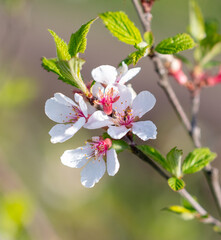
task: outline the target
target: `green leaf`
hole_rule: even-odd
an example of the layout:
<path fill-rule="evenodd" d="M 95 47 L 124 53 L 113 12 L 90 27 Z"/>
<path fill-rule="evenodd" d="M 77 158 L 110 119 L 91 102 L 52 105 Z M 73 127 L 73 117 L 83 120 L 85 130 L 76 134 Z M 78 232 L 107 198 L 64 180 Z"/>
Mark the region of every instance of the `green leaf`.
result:
<path fill-rule="evenodd" d="M 141 145 L 136 147 L 140 150 L 146 155 L 150 158 L 155 161 L 159 164 L 165 169 L 168 171 L 170 170 L 170 168 L 167 163 L 166 159 L 162 156 L 160 152 L 159 152 L 154 148 L 150 146 L 146 145 Z"/>
<path fill-rule="evenodd" d="M 42 57 L 42 67 L 49 72 L 50 72 L 50 71 L 55 73 L 59 75 L 60 76 L 61 74 L 58 68 L 57 67 L 56 63 L 58 60 L 59 59 L 55 58 L 48 59 L 44 57 Z"/>
<path fill-rule="evenodd" d="M 185 220 L 190 220 L 195 218 L 195 213 L 194 213 L 190 211 L 184 207 L 178 205 L 174 205 L 167 208 L 162 209 L 165 210 L 166 210 L 179 215 Z"/>
<path fill-rule="evenodd" d="M 180 34 L 177 34 L 176 36 L 169 38 L 165 39 L 158 44 L 155 49 L 158 52 L 162 54 L 171 54 L 178 53 L 178 52 L 193 48 L 195 45 L 195 43 L 193 39 L 188 34 L 184 33 Z"/>
<path fill-rule="evenodd" d="M 150 31 L 146 32 L 145 31 L 143 38 L 144 36 L 144 39 L 149 47 L 151 47 L 153 45 L 154 41 L 154 37 L 152 32 Z"/>
<path fill-rule="evenodd" d="M 219 22 L 217 20 L 211 19 L 213 20 L 206 20 L 205 22 L 205 26 L 206 36 L 212 36 L 217 33 L 218 33 L 219 26 Z"/>
<path fill-rule="evenodd" d="M 129 149 L 129 146 L 125 141 L 121 140 L 112 140 L 112 148 L 113 148 L 115 149 L 117 153 L 119 153 L 127 149 Z"/>
<path fill-rule="evenodd" d="M 216 154 L 212 152 L 207 148 L 199 148 L 197 149 L 196 149 L 192 152 L 188 154 L 188 155 L 183 162 L 182 167 L 182 171 L 184 174 L 188 174 L 198 172 L 216 158 Z"/>
<path fill-rule="evenodd" d="M 123 60 L 125 63 L 125 64 L 129 65 L 131 64 L 136 65 L 137 63 L 141 58 L 146 56 L 147 54 L 148 48 L 147 50 L 148 46 L 147 46 L 143 48 L 138 50 L 139 51 L 132 52 L 134 53 L 129 54 L 127 58 Z"/>
<path fill-rule="evenodd" d="M 198 41 L 202 40 L 206 35 L 205 30 L 205 26 L 203 16 L 201 11 L 198 5 L 195 0 L 190 0 L 189 16 L 190 20 L 190 24 L 189 29 L 191 36 L 193 36 L 194 39 Z"/>
<path fill-rule="evenodd" d="M 55 58 L 48 59 L 44 57 L 42 59 L 42 65 L 44 68 L 46 70 L 50 72 L 50 71 L 55 73 L 59 76 L 58 79 L 61 80 L 66 83 L 78 88 L 77 84 L 73 81 L 73 77 L 72 76 L 69 80 L 69 78 L 65 77 L 65 73 L 63 76 L 60 70 L 57 65 L 58 60 L 59 59 Z"/>
<path fill-rule="evenodd" d="M 174 178 L 176 177 L 172 177 L 168 179 L 168 184 L 172 190 L 177 191 L 178 191 L 184 188 L 185 187 L 185 183 L 182 179 Z"/>
<path fill-rule="evenodd" d="M 72 84 L 74 86 L 78 88 L 84 92 L 85 93 L 87 93 L 87 88 L 82 79 L 81 76 L 80 72 L 83 64 L 84 64 L 85 61 L 82 59 L 75 57 L 68 61 L 58 61 L 56 64 L 60 72 L 64 78 L 69 80 Z"/>
<path fill-rule="evenodd" d="M 109 12 L 103 13 L 99 15 L 100 17 L 103 21 L 105 25 L 112 34 L 112 35 L 116 37 L 121 41 L 127 44 L 129 44 L 133 45 L 138 44 L 143 41 L 140 32 L 136 27 L 134 24 L 128 17 L 125 13 L 120 11 L 121 12 Z"/>
<path fill-rule="evenodd" d="M 181 166 L 181 162 L 183 153 L 182 150 L 178 150 L 175 146 L 167 155 L 167 163 L 169 166 L 169 170 L 172 174 L 178 178 L 182 176 Z"/>
<path fill-rule="evenodd" d="M 70 41 L 68 46 L 69 52 L 69 53 L 71 56 L 72 57 L 76 57 L 78 53 L 84 53 L 85 49 L 86 51 L 87 39 L 87 35 L 89 31 L 91 24 L 97 19 L 92 19 L 87 23 L 81 26 L 81 28 L 76 32 L 71 35 Z"/>
<path fill-rule="evenodd" d="M 68 46 L 66 42 L 63 39 L 59 38 L 55 32 L 51 30 L 48 30 L 54 38 L 55 44 L 56 44 L 57 52 L 57 56 L 59 60 L 70 60 L 71 57 L 68 50 Z"/>
<path fill-rule="evenodd" d="M 218 43 L 214 45 L 210 51 L 204 56 L 200 63 L 203 67 L 205 65 L 216 56 L 221 53 L 221 42 L 218 42 Z"/>
<path fill-rule="evenodd" d="M 183 198 L 182 197 L 181 202 L 182 206 L 190 211 L 191 212 L 195 212 L 193 213 L 197 212 L 195 209 L 187 199 Z M 197 199 L 198 198 L 194 197 L 193 198 L 197 201 Z"/>

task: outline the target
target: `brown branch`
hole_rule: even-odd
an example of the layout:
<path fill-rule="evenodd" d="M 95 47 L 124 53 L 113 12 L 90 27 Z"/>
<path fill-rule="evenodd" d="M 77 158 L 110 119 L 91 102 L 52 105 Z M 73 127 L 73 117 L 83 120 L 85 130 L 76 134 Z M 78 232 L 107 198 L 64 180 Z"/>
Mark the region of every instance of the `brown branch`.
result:
<path fill-rule="evenodd" d="M 193 101 L 193 109 L 192 111 L 194 115 L 195 120 L 192 121 L 192 126 L 191 124 L 177 97 L 170 84 L 168 79 L 168 75 L 163 64 L 161 60 L 157 55 L 153 53 L 150 57 L 154 63 L 155 69 L 159 77 L 158 83 L 164 91 L 168 98 L 172 106 L 178 117 L 191 137 L 195 147 L 201 147 L 200 136 L 200 131 L 195 122 L 193 126 L 193 123 L 196 119 L 196 115 L 199 108 L 199 95 Z M 204 173 L 218 208 L 218 209 L 221 214 L 221 190 L 219 177 L 219 173 L 218 169 L 209 165 L 204 168 Z M 146 13 L 144 8 L 142 11 L 140 3 L 144 2 L 141 0 L 132 0 L 139 16 L 145 31 L 148 31 L 148 28 L 151 24 L 151 19 L 144 18 Z M 145 21 L 149 21 L 148 23 Z"/>
<path fill-rule="evenodd" d="M 191 135 L 193 139 L 194 145 L 198 148 L 202 147 L 201 146 L 200 135 L 200 129 L 197 125 L 197 116 L 199 111 L 200 101 L 200 91 L 198 90 L 193 92 L 192 93 L 191 99 L 192 101 L 192 111 L 191 116 L 192 114 L 191 127 Z"/>

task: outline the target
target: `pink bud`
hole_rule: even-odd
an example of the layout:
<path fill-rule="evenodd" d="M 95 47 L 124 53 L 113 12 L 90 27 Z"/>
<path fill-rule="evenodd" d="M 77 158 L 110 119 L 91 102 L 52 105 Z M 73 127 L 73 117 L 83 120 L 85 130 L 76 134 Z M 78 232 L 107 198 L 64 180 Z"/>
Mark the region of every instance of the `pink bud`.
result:
<path fill-rule="evenodd" d="M 217 75 L 210 77 L 208 77 L 206 81 L 207 85 L 212 86 L 217 85 L 215 84 L 221 83 L 221 67 Z"/>

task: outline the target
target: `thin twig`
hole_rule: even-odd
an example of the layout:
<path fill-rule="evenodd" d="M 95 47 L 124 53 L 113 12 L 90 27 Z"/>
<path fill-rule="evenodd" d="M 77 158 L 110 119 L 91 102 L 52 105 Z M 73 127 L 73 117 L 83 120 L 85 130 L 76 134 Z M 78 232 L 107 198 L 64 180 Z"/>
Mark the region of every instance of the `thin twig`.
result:
<path fill-rule="evenodd" d="M 193 141 L 196 147 L 199 148 L 201 147 L 200 134 L 200 129 L 197 125 L 197 116 L 199 111 L 200 101 L 200 91 L 198 90 L 193 92 L 192 93 L 191 99 L 192 101 L 192 111 L 191 116 L 192 114 L 191 127 L 191 135 L 193 139 Z"/>
<path fill-rule="evenodd" d="M 211 224 L 211 225 L 221 227 L 221 222 L 212 216 L 208 215 L 208 212 L 192 197 L 186 189 L 183 189 L 177 192 L 184 198 L 189 201 L 193 208 L 197 211 L 200 216 L 200 218 L 201 220 L 202 218 L 204 223 Z M 130 148 L 133 154 L 135 155 L 145 162 L 151 165 L 164 179 L 168 180 L 171 177 L 163 171 L 157 164 L 140 150 L 137 148 L 135 144 L 130 144 Z M 207 215 L 209 216 L 208 217 L 204 219 L 201 217 L 205 216 Z"/>
<path fill-rule="evenodd" d="M 193 133 L 191 124 L 177 97 L 170 84 L 168 80 L 168 75 L 163 65 L 161 60 L 157 55 L 153 53 L 150 57 L 152 60 L 154 64 L 156 72 L 158 73 L 159 79 L 158 83 L 164 91 L 168 98 L 168 99 L 173 107 L 174 110 L 192 139 L 195 147 L 197 147 L 201 146 L 201 142 L 200 145 L 198 141 L 199 139 L 199 133 L 197 133 L 194 129 L 194 133 Z M 218 169 L 213 167 L 209 165 L 204 168 L 204 173 L 206 177 L 207 181 L 212 193 L 216 203 L 218 207 L 219 212 L 221 212 L 221 189 L 219 179 L 219 173 Z M 141 0 L 132 0 L 139 16 L 145 31 L 148 31 L 148 26 L 150 26 L 150 21 L 148 24 L 144 21 L 147 21 L 147 18 L 144 17 L 146 13 L 140 10 L 142 10 L 140 3 Z M 198 135 L 197 138 L 195 136 L 194 138 L 194 134 Z M 197 99 L 194 100 L 197 102 Z M 152 20 L 148 19 L 148 21 Z"/>

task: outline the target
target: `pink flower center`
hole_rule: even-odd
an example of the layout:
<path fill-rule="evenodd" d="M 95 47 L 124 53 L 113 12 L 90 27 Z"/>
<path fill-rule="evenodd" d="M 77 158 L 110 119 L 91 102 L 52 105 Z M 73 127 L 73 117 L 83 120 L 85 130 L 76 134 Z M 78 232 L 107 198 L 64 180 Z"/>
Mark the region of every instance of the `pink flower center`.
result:
<path fill-rule="evenodd" d="M 104 139 L 101 137 L 97 137 L 97 139 L 92 139 L 92 142 L 88 143 L 91 145 L 91 148 L 93 151 L 91 155 L 91 157 L 95 157 L 93 158 L 97 159 L 101 157 L 104 157 L 105 156 L 107 151 L 112 145 L 112 143 L 110 139 L 108 138 Z"/>
<path fill-rule="evenodd" d="M 133 110 L 128 105 L 127 109 L 122 112 L 117 112 L 117 110 L 114 114 L 114 121 L 115 125 L 119 126 L 123 126 L 122 125 L 128 128 L 131 128 L 132 127 L 132 123 L 136 121 L 137 121 L 137 117 L 133 116 Z"/>
<path fill-rule="evenodd" d="M 114 90 L 112 87 L 110 90 L 105 93 L 103 93 L 100 89 L 99 92 L 99 97 L 100 99 L 96 101 L 97 103 L 98 104 L 103 106 L 103 111 L 108 115 L 110 115 L 112 112 L 112 104 L 117 101 L 120 97 L 119 95 L 114 94 Z"/>
<path fill-rule="evenodd" d="M 86 121 L 88 120 L 89 116 L 87 118 L 82 111 L 81 110 L 81 109 L 76 106 L 72 106 L 72 109 L 74 113 L 68 113 L 70 114 L 69 118 L 69 122 L 74 123 L 80 118 L 82 118 L 82 117 L 86 119 Z"/>

